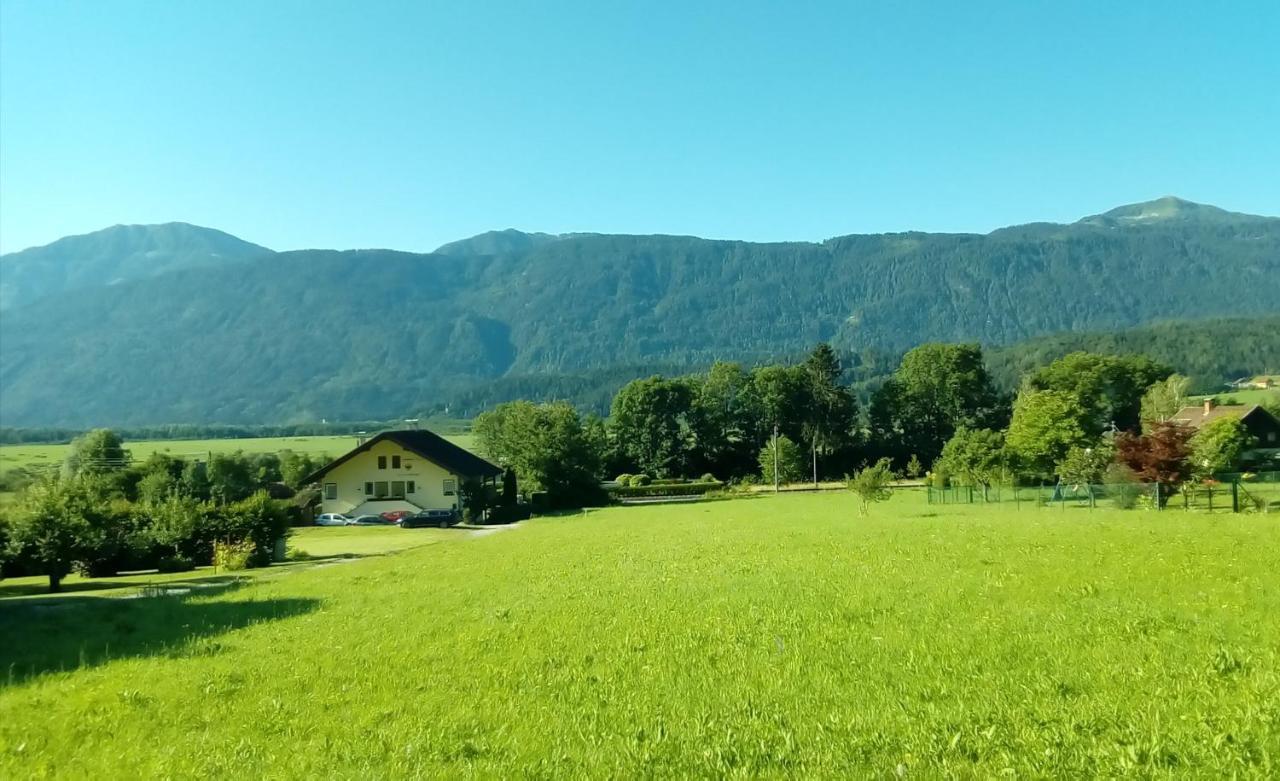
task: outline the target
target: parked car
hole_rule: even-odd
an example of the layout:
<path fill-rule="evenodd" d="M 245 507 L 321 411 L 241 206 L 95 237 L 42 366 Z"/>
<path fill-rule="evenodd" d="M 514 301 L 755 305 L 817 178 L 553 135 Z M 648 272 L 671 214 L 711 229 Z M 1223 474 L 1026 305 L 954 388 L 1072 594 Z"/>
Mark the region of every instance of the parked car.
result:
<path fill-rule="evenodd" d="M 444 528 L 458 523 L 458 513 L 453 510 L 424 510 L 401 518 L 400 524 L 401 528 L 435 527 Z"/>
<path fill-rule="evenodd" d="M 339 513 L 325 513 L 318 516 L 315 521 L 315 525 L 320 526 L 347 526 L 352 520 L 349 516 Z"/>
<path fill-rule="evenodd" d="M 394 510 L 381 513 L 380 517 L 385 519 L 394 523 L 398 523 L 405 517 L 412 514 L 412 511 L 406 510 Z"/>
<path fill-rule="evenodd" d="M 395 520 L 390 520 L 380 515 L 361 515 L 353 520 L 351 525 L 360 526 L 390 526 L 395 525 L 399 522 Z"/>

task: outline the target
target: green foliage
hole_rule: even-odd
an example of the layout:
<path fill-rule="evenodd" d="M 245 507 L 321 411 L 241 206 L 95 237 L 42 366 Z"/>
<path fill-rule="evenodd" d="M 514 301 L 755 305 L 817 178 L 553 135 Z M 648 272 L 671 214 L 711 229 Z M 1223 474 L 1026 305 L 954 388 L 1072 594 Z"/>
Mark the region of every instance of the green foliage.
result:
<path fill-rule="evenodd" d="M 693 389 L 688 381 L 656 376 L 627 383 L 613 399 L 610 419 L 613 436 L 624 458 L 642 470 L 660 477 L 684 474 L 691 462 L 694 439 L 692 428 Z"/>
<path fill-rule="evenodd" d="M 1078 352 L 1074 352 L 1031 374 L 1026 381 L 1026 387 L 1035 391 L 1053 391 L 1071 396 L 1075 401 L 1074 415 L 1087 438 L 1095 439 L 1113 427 L 1124 430 L 1139 429 L 1141 401 L 1149 386 L 1170 376 L 1172 369 L 1142 356 L 1123 356 Z"/>
<path fill-rule="evenodd" d="M 1063 391 L 1023 389 L 1014 405 L 1012 418 L 1006 437 L 1006 446 L 1017 469 L 1029 475 L 1047 477 L 1053 474 L 1055 468 L 1065 457 L 1072 447 L 1087 446 L 1089 438 L 1083 427 L 1078 402 L 1073 393 Z"/>
<path fill-rule="evenodd" d="M 1089 485 L 1102 483 L 1109 471 L 1114 466 L 1115 450 L 1111 442 L 1104 438 L 1091 447 L 1076 445 L 1070 447 L 1060 463 L 1056 467 L 1056 471 L 1063 481 L 1070 484 L 1082 484 Z"/>
<path fill-rule="evenodd" d="M 1173 374 L 1161 381 L 1153 383 L 1143 395 L 1140 405 L 1140 416 L 1142 421 L 1151 423 L 1169 420 L 1176 413 L 1187 405 L 1191 379 L 1179 374 Z"/>
<path fill-rule="evenodd" d="M 920 478 L 924 473 L 924 468 L 917 455 L 912 453 L 908 461 L 906 468 L 906 473 L 908 477 L 915 479 Z M 945 445 L 944 450 L 945 453 Z"/>
<path fill-rule="evenodd" d="M 861 515 L 867 515 L 872 503 L 888 500 L 892 495 L 891 484 L 894 478 L 890 459 L 882 458 L 874 464 L 859 470 L 848 482 L 848 486 L 859 498 Z"/>
<path fill-rule="evenodd" d="M 71 444 L 71 450 L 64 464 L 63 473 L 70 478 L 81 474 L 90 475 L 100 475 L 120 471 L 128 466 L 128 458 L 120 436 L 110 429 L 95 429 L 74 439 Z"/>
<path fill-rule="evenodd" d="M 231 571 L 242 571 L 250 567 L 255 555 L 255 547 L 252 542 L 247 540 L 238 542 L 219 542 L 214 544 L 213 565 L 216 569 Z"/>
<path fill-rule="evenodd" d="M 610 490 L 610 494 L 616 498 L 641 497 L 672 497 L 704 495 L 712 491 L 718 490 L 724 487 L 723 483 L 713 480 L 707 481 L 701 480 L 694 482 L 672 483 L 620 486 Z"/>
<path fill-rule="evenodd" d="M 301 454 L 288 450 L 280 452 L 279 468 L 280 472 L 280 480 L 295 490 L 301 488 L 303 478 L 311 474 L 324 465 L 323 461 L 308 454 Z"/>
<path fill-rule="evenodd" d="M 777 472 L 777 482 L 783 484 L 798 482 L 806 476 L 806 460 L 805 455 L 798 445 L 787 436 L 781 435 L 774 440 L 770 439 L 759 453 L 758 460 L 762 481 L 766 484 L 773 484 L 775 480 L 775 463 Z"/>
<path fill-rule="evenodd" d="M 970 429 L 961 427 L 945 446 L 935 466 L 935 470 L 959 478 L 967 485 L 990 485 L 1002 481 L 1009 471 L 1003 433 L 986 429 Z"/>
<path fill-rule="evenodd" d="M 208 481 L 210 498 L 220 503 L 236 502 L 248 497 L 260 484 L 256 478 L 254 465 L 241 451 L 230 454 L 222 453 L 212 454 L 207 463 L 205 474 Z"/>
<path fill-rule="evenodd" d="M 934 461 L 941 453 L 943 447 L 959 428 L 1002 428 L 1005 417 L 1004 404 L 994 387 L 983 363 L 981 349 L 976 345 L 930 343 L 908 351 L 894 375 L 873 397 L 869 414 L 872 436 L 880 451 L 890 456 L 897 464 L 905 464 L 910 453 L 926 461 Z"/>
<path fill-rule="evenodd" d="M 1243 452 L 1252 446 L 1252 437 L 1239 418 L 1224 417 L 1213 421 L 1196 431 L 1189 441 L 1189 461 L 1192 474 L 1206 479 L 1218 473 L 1232 471 L 1237 467 Z"/>
<path fill-rule="evenodd" d="M 8 534 L 10 553 L 31 563 L 36 572 L 48 577 L 50 592 L 59 592 L 62 580 L 85 555 L 91 530 L 89 515 L 92 509 L 85 493 L 71 480 L 46 478 L 31 486 L 25 493 Z"/>
<path fill-rule="evenodd" d="M 513 470 L 525 493 L 545 492 L 552 507 L 570 507 L 596 503 L 603 499 L 599 483 L 602 467 L 598 441 L 589 435 L 578 412 L 568 403 L 534 404 L 530 402 L 510 402 L 477 417 L 473 428 L 480 450 L 498 463 Z"/>

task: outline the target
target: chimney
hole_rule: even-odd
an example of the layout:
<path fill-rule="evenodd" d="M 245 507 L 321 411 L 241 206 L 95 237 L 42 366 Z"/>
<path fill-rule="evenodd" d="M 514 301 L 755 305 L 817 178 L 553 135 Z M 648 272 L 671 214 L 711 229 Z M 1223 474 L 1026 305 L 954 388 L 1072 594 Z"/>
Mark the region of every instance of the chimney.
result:
<path fill-rule="evenodd" d="M 1204 400 L 1203 411 L 1204 416 L 1208 416 L 1215 405 L 1215 402 L 1213 398 L 1208 398 Z"/>

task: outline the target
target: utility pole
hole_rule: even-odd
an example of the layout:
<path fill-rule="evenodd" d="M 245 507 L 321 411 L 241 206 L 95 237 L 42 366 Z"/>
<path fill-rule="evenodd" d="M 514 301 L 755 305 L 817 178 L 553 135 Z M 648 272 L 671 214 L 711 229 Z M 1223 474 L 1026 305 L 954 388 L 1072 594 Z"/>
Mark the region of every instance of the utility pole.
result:
<path fill-rule="evenodd" d="M 817 461 L 817 434 L 815 430 L 815 434 L 812 438 L 812 459 L 813 481 L 814 489 L 817 490 L 819 486 L 818 482 Z"/>
<path fill-rule="evenodd" d="M 774 485 L 775 494 L 779 492 L 779 471 L 778 436 L 778 425 L 775 423 L 773 430 L 773 445 Z"/>

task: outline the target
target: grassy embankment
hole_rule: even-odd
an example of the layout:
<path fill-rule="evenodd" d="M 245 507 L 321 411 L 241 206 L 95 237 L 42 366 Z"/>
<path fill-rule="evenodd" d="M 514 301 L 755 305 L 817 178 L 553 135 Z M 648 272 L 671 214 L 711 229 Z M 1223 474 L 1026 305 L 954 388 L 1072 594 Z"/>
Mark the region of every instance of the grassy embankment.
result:
<path fill-rule="evenodd" d="M 0 602 L 0 777 L 201 776 L 205 777 L 540 776 L 734 775 L 1098 777 L 1126 774 L 1261 777 L 1277 773 L 1280 749 L 1280 525 L 1272 516 L 1035 509 L 977 505 L 927 506 L 920 495 L 900 496 L 861 519 L 849 494 L 832 492 L 653 507 L 616 508 L 535 521 L 475 539 L 457 535 L 398 553 L 257 580 L 232 591 L 141 599 Z M 343 536 L 415 534 L 401 529 L 338 530 Z"/>

